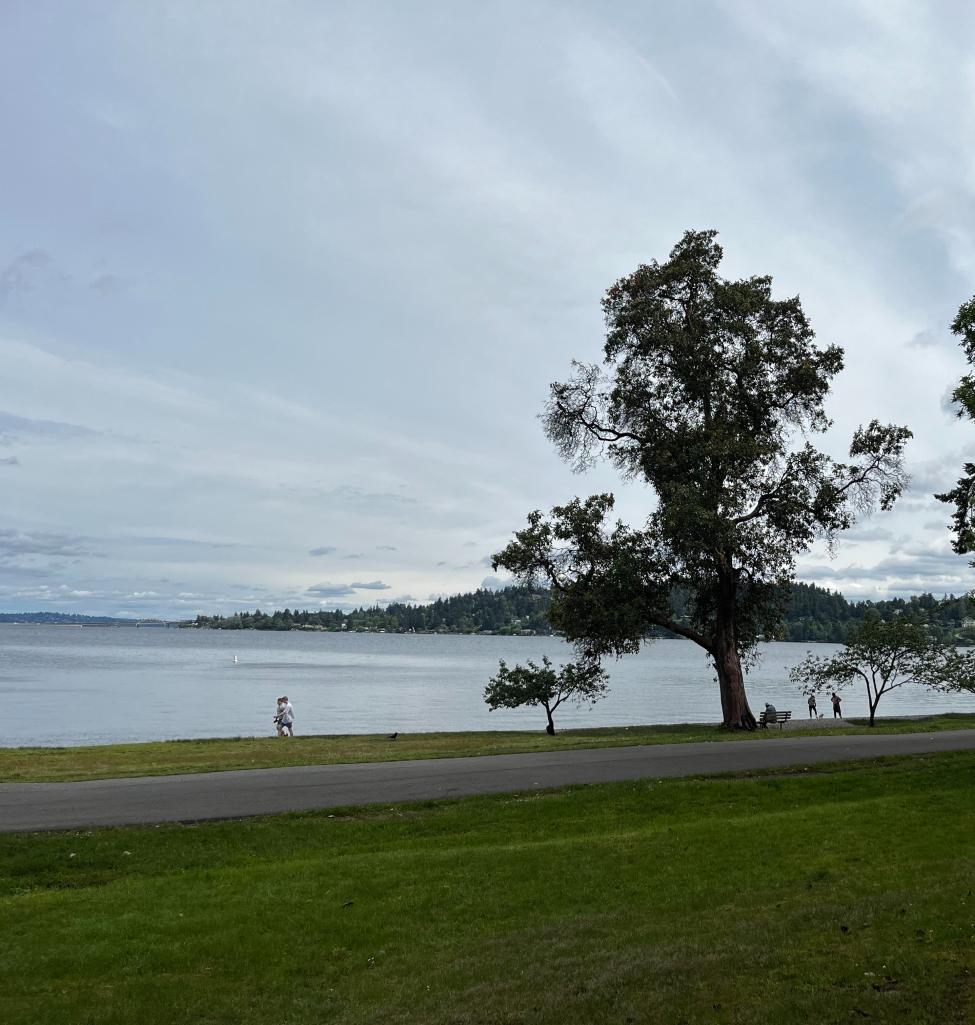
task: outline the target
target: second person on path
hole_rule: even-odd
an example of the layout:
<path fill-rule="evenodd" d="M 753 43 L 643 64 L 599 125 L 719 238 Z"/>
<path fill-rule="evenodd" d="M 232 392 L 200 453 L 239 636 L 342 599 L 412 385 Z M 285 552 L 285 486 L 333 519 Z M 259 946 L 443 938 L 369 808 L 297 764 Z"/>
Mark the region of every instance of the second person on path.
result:
<path fill-rule="evenodd" d="M 293 708 L 287 696 L 283 696 L 281 700 L 283 703 L 280 709 L 280 726 L 282 730 L 282 736 L 286 730 L 287 736 L 294 736 L 293 731 L 294 713 Z"/>

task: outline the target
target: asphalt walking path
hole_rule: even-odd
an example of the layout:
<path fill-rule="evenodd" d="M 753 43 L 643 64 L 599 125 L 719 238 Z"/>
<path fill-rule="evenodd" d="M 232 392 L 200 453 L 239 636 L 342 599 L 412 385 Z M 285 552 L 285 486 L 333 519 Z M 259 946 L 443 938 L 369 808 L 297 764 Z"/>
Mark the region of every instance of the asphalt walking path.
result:
<path fill-rule="evenodd" d="M 472 757 L 226 771 L 197 774 L 126 778 L 64 783 L 0 783 L 0 832 L 55 830 L 235 818 L 356 805 L 381 804 L 531 790 L 577 784 L 704 775 L 895 755 L 908 755 L 975 749 L 975 730 L 893 735 L 838 735 L 659 745 Z"/>

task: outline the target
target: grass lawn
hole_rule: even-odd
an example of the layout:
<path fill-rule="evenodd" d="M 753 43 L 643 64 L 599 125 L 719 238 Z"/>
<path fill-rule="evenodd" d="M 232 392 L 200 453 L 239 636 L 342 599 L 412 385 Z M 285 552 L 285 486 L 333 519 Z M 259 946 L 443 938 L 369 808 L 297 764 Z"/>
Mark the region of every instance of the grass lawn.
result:
<path fill-rule="evenodd" d="M 730 1023 L 970 1023 L 975 1017 L 975 800 L 975 752 L 962 752 L 740 778 L 628 783 L 438 803 L 183 826 L 0 836 L 0 1020 L 18 1025 L 162 1025 L 300 1025 L 304 1023 L 560 1023 Z"/>
<path fill-rule="evenodd" d="M 56 781 L 286 766 L 433 758 L 698 741 L 731 742 L 744 739 L 776 739 L 794 734 L 774 729 L 745 733 L 730 733 L 710 724 L 678 724 L 574 730 L 567 730 L 549 738 L 544 732 L 482 732 L 405 734 L 390 742 L 386 735 L 300 736 L 292 739 L 264 738 L 237 738 L 58 748 L 0 748 L 0 782 Z M 953 714 L 928 717 L 920 720 L 880 720 L 872 731 L 864 720 L 851 720 L 857 728 L 844 732 L 895 733 L 975 728 L 975 714 Z M 829 728 L 804 730 L 802 735 L 836 732 Z"/>

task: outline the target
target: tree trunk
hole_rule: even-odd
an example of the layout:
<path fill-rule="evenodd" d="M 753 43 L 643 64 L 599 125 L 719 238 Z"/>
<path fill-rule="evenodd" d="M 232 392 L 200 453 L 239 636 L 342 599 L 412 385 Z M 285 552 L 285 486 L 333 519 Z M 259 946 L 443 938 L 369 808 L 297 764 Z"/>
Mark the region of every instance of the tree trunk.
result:
<path fill-rule="evenodd" d="M 719 595 L 716 613 L 716 628 L 712 651 L 718 676 L 724 727 L 731 729 L 755 730 L 758 723 L 749 706 L 744 685 L 744 677 L 737 645 L 735 629 L 737 580 L 735 571 L 729 568 L 732 562 L 730 553 L 726 553 L 723 567 L 719 569 Z"/>
<path fill-rule="evenodd" d="M 555 736 L 555 731 L 554 722 L 551 710 L 548 705 L 544 705 L 547 718 L 546 733 L 550 736 Z"/>
<path fill-rule="evenodd" d="M 718 677 L 725 728 L 735 729 L 754 730 L 757 726 L 757 721 L 750 708 L 745 690 L 744 679 L 739 655 L 733 644 L 727 642 L 715 650 L 714 657 Z"/>
<path fill-rule="evenodd" d="M 868 703 L 869 715 L 869 726 L 872 727 L 875 725 L 875 714 L 877 706 L 879 703 L 879 696 L 875 694 L 875 690 L 872 690 L 869 680 L 864 675 L 864 679 L 866 686 L 866 694 Z"/>

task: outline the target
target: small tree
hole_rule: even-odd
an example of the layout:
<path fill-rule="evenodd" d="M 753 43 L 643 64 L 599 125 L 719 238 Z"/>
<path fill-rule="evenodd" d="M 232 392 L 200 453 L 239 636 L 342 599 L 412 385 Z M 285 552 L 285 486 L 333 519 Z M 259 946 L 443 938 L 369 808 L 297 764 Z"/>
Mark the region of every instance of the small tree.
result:
<path fill-rule="evenodd" d="M 975 655 L 958 653 L 954 648 L 932 638 L 925 623 L 899 617 L 886 622 L 875 616 L 866 620 L 851 632 L 842 652 L 831 656 L 809 656 L 790 673 L 791 679 L 802 687 L 804 694 L 817 694 L 829 690 L 838 690 L 861 679 L 865 686 L 869 709 L 869 725 L 874 727 L 876 711 L 882 696 L 910 682 L 941 691 L 972 689 L 975 678 Z"/>
<path fill-rule="evenodd" d="M 553 713 L 566 700 L 592 705 L 604 695 L 607 687 L 606 673 L 596 661 L 583 661 L 567 664 L 561 671 L 556 671 L 547 657 L 543 657 L 541 667 L 529 660 L 526 666 L 519 666 L 509 669 L 504 661 L 500 661 L 498 674 L 491 679 L 485 690 L 485 700 L 491 711 L 501 708 L 533 707 L 542 706 L 545 710 L 547 718 L 546 732 L 552 736 L 555 732 Z"/>

